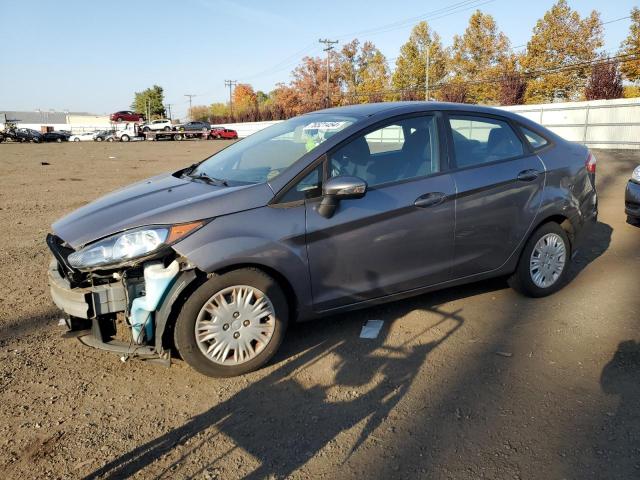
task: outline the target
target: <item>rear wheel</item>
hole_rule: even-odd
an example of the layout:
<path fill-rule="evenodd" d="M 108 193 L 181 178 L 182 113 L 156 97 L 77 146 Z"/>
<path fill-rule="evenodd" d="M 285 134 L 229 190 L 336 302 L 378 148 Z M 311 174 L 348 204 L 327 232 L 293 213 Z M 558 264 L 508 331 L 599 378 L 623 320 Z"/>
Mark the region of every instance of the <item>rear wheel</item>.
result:
<path fill-rule="evenodd" d="M 73 141 L 75 142 L 79 142 L 80 140 L 80 139 L 76 137 Z"/>
<path fill-rule="evenodd" d="M 264 365 L 275 353 L 280 345 L 286 329 L 288 318 L 288 309 L 285 296 L 275 280 L 260 270 L 245 268 L 214 276 L 198 288 L 185 302 L 177 319 L 174 332 L 174 340 L 181 357 L 196 370 L 205 375 L 215 377 L 227 377 L 239 375 L 255 370 Z"/>
<path fill-rule="evenodd" d="M 509 281 L 510 285 L 516 290 L 525 295 L 532 297 L 541 297 L 553 294 L 564 286 L 571 261 L 571 247 L 567 234 L 561 226 L 551 221 L 539 227 L 531 236 L 527 242 L 520 258 L 517 269 Z"/>
<path fill-rule="evenodd" d="M 130 138 L 129 136 L 125 134 L 126 135 L 122 135 L 121 140 L 123 142 L 129 142 Z"/>

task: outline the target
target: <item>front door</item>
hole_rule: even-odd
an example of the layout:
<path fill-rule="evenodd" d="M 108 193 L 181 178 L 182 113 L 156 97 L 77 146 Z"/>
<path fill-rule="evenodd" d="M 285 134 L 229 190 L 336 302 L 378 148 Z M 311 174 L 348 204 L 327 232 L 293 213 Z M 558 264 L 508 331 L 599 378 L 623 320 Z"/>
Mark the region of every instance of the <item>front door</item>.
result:
<path fill-rule="evenodd" d="M 455 184 L 450 174 L 441 173 L 437 120 L 432 114 L 397 119 L 353 138 L 328 155 L 328 176 L 349 175 L 357 176 L 368 182 L 368 191 L 362 199 L 342 200 L 332 218 L 325 218 L 316 212 L 321 199 L 306 200 L 307 247 L 314 306 L 318 312 L 430 285 L 448 280 L 453 252 Z"/>

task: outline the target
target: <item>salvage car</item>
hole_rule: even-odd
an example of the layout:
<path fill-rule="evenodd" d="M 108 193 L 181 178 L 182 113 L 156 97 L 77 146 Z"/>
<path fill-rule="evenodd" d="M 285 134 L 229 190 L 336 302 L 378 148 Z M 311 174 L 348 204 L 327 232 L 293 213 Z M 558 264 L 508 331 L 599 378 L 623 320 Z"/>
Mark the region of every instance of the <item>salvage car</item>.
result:
<path fill-rule="evenodd" d="M 625 212 L 629 223 L 632 224 L 640 225 L 640 164 L 634 170 L 627 184 L 625 195 Z"/>
<path fill-rule="evenodd" d="M 155 131 L 170 131 L 172 128 L 172 124 L 170 120 L 166 119 L 157 119 L 142 125 L 142 132 Z"/>
<path fill-rule="evenodd" d="M 17 128 L 13 130 L 12 140 L 24 143 L 26 142 L 39 143 L 43 141 L 43 137 L 41 133 L 35 130 L 27 128 Z"/>
<path fill-rule="evenodd" d="M 69 137 L 69 141 L 77 142 L 86 141 L 93 141 L 95 137 L 99 132 L 93 131 L 89 132 L 85 132 L 77 134 L 73 134 Z"/>
<path fill-rule="evenodd" d="M 174 126 L 173 129 L 177 131 L 194 132 L 205 132 L 211 129 L 211 125 L 207 122 L 201 121 L 193 121 L 182 124 Z"/>
<path fill-rule="evenodd" d="M 114 122 L 140 122 L 144 121 L 144 115 L 131 111 L 118 111 L 110 115 L 110 120 Z"/>
<path fill-rule="evenodd" d="M 67 327 L 86 345 L 116 352 L 124 359 L 137 356 L 170 362 L 171 347 L 194 369 L 208 376 L 233 376 L 257 369 L 275 355 L 289 323 L 383 303 L 447 287 L 508 275 L 513 288 L 533 298 L 553 294 L 568 281 L 568 272 L 585 225 L 597 219 L 596 159 L 585 146 L 568 142 L 542 126 L 516 114 L 486 107 L 430 102 L 400 102 L 341 107 L 302 115 L 266 128 L 189 167 L 141 181 L 96 200 L 54 223 L 46 240 L 54 256 L 48 271 L 51 294 L 56 305 L 67 313 Z M 123 318 L 129 341 L 116 340 L 117 314 Z"/>
<path fill-rule="evenodd" d="M 238 137 L 237 131 L 230 129 L 222 127 L 212 127 L 210 131 L 209 137 L 215 139 L 237 139 Z"/>
<path fill-rule="evenodd" d="M 41 135 L 44 142 L 55 142 L 60 143 L 68 140 L 71 135 L 64 132 L 56 131 L 47 132 Z"/>
<path fill-rule="evenodd" d="M 109 141 L 110 138 L 113 138 L 116 131 L 112 129 L 108 130 L 104 130 L 100 131 L 96 134 L 95 134 L 93 138 L 95 142 Z"/>

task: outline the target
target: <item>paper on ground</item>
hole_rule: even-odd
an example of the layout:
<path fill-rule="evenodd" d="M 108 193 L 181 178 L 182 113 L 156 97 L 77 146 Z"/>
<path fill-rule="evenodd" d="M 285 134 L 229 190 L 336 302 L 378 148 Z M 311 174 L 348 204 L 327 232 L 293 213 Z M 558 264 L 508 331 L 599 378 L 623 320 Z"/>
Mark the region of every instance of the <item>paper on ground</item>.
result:
<path fill-rule="evenodd" d="M 379 320 L 368 320 L 362 328 L 360 338 L 371 339 L 375 339 L 378 335 L 385 321 Z"/>

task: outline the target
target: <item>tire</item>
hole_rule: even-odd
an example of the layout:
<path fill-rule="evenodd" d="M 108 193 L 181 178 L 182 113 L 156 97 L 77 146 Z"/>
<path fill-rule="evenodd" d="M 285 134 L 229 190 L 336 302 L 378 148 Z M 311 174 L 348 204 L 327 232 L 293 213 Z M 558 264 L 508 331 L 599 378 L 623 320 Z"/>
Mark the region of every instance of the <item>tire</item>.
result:
<path fill-rule="evenodd" d="M 168 126 L 165 126 L 163 129 L 164 132 L 169 131 L 172 129 Z"/>
<path fill-rule="evenodd" d="M 102 142 L 104 139 L 101 137 L 97 137 L 95 140 L 98 142 Z"/>
<path fill-rule="evenodd" d="M 181 141 L 183 137 L 183 135 L 178 133 L 178 134 L 173 135 L 173 139 L 176 141 Z"/>
<path fill-rule="evenodd" d="M 252 268 L 244 268 L 212 277 L 195 290 L 182 306 L 174 328 L 174 342 L 180 356 L 195 370 L 209 377 L 230 377 L 244 374 L 258 369 L 270 360 L 280 346 L 286 330 L 289 312 L 285 295 L 275 280 L 260 270 Z M 237 311 L 232 313 L 232 309 L 216 311 L 217 332 L 208 331 L 206 325 L 214 326 L 210 308 L 216 308 L 213 302 L 218 295 L 223 295 L 232 307 L 235 296 L 245 292 L 243 299 L 250 298 L 246 295 L 248 288 L 254 291 L 250 305 L 241 300 Z M 264 305 L 262 312 L 263 317 L 243 318 L 251 315 L 254 308 L 261 300 Z M 236 338 L 242 339 L 243 332 L 248 335 L 245 339 L 246 350 L 234 349 Z M 196 325 L 203 326 L 200 342 L 197 338 Z M 264 344 L 256 339 L 256 335 L 267 340 Z M 216 344 L 223 345 L 222 349 L 216 354 Z M 205 337 L 216 334 L 216 338 L 209 339 Z M 212 348 L 210 356 L 204 353 Z M 242 358 L 242 351 L 246 352 L 246 358 Z M 248 305 L 243 312 L 242 305 Z M 209 304 L 209 310 L 204 309 Z M 269 335 L 268 339 L 262 335 Z"/>
<path fill-rule="evenodd" d="M 149 132 L 150 130 L 150 128 L 148 127 L 144 127 L 142 131 L 145 132 Z"/>
<path fill-rule="evenodd" d="M 542 225 L 530 236 L 523 250 L 516 270 L 509 280 L 509 284 L 513 289 L 526 296 L 537 298 L 550 295 L 558 291 L 566 284 L 568 272 L 571 264 L 571 246 L 568 236 L 562 227 L 553 221 Z M 539 267 L 534 264 L 535 259 L 540 259 L 536 263 L 543 263 Z M 560 258 L 562 265 L 561 270 L 558 262 Z M 537 252 L 534 260 L 534 251 Z M 541 252 L 545 256 L 540 256 Z"/>
<path fill-rule="evenodd" d="M 79 142 L 80 140 L 80 139 L 76 137 L 73 141 L 75 142 Z"/>
<path fill-rule="evenodd" d="M 121 136 L 121 141 L 124 142 L 129 142 L 130 138 L 128 135 L 125 134 Z"/>
<path fill-rule="evenodd" d="M 112 137 L 110 137 L 106 140 L 109 142 L 114 142 L 114 138 Z"/>

